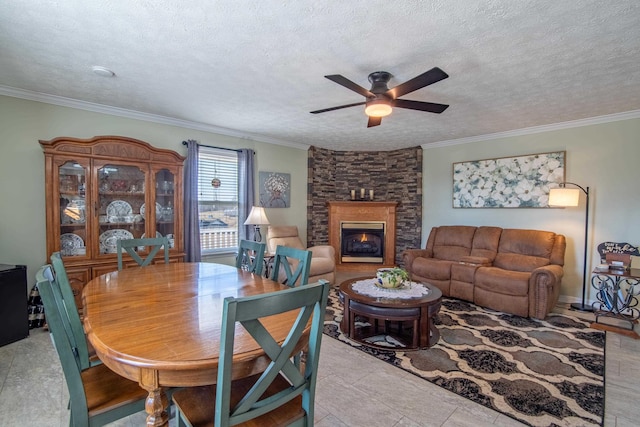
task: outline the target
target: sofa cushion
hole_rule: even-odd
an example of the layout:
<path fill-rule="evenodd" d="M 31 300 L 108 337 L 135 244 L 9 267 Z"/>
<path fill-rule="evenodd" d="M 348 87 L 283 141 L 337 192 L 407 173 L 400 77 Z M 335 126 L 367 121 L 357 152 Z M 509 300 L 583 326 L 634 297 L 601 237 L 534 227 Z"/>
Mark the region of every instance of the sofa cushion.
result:
<path fill-rule="evenodd" d="M 501 234 L 498 252 L 494 261 L 494 266 L 509 270 L 524 272 L 530 272 L 539 267 L 550 264 L 550 260 L 555 238 L 555 233 L 546 231 L 511 229 L 504 229 Z"/>
<path fill-rule="evenodd" d="M 442 226 L 435 229 L 435 237 L 433 240 L 433 257 L 442 260 L 459 261 L 461 257 L 470 255 L 472 246 L 473 238 L 477 227 L 469 226 Z"/>
<path fill-rule="evenodd" d="M 475 273 L 479 265 L 465 264 L 453 264 L 451 267 L 451 279 L 453 280 L 470 283 L 474 282 Z"/>
<path fill-rule="evenodd" d="M 475 274 L 475 287 L 486 290 L 492 293 L 496 293 L 505 295 L 520 296 L 524 296 L 528 295 L 530 273 L 526 272 L 510 271 L 495 267 L 479 267 Z"/>
<path fill-rule="evenodd" d="M 476 231 L 474 235 L 471 252 L 471 256 L 478 257 L 482 257 L 487 258 L 491 263 L 495 258 L 497 253 L 502 231 L 502 228 L 498 227 L 480 226 Z"/>
<path fill-rule="evenodd" d="M 451 267 L 453 263 L 452 261 L 428 258 L 417 258 L 414 262 L 412 268 L 412 273 L 424 278 L 442 280 L 449 280 L 451 275 Z"/>

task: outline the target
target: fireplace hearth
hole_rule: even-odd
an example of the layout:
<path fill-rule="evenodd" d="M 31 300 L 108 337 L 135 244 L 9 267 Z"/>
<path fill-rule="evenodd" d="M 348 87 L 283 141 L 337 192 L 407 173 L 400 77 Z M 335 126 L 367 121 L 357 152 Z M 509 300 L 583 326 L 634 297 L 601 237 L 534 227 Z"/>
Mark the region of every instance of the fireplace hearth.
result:
<path fill-rule="evenodd" d="M 385 222 L 341 222 L 341 249 L 340 254 L 342 262 L 351 262 L 384 263 L 384 246 L 385 226 Z"/>

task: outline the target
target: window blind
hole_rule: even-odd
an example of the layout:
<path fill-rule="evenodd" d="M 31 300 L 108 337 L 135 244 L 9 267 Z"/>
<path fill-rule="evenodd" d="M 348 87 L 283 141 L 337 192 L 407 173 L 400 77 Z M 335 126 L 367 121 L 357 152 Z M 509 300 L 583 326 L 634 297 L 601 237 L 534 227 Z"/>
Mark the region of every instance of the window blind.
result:
<path fill-rule="evenodd" d="M 238 202 L 238 189 L 237 176 L 238 172 L 237 157 L 237 153 L 232 151 L 201 147 L 199 155 L 199 179 L 198 188 L 199 200 L 201 204 L 209 204 L 206 202 Z M 218 186 L 211 184 L 216 178 Z"/>

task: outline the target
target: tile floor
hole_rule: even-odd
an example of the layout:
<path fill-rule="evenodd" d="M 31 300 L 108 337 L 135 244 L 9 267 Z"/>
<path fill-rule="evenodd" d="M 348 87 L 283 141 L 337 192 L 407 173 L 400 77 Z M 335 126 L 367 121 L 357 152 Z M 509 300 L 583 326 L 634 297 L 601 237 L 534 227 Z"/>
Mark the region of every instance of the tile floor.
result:
<path fill-rule="evenodd" d="M 455 426 L 520 426 L 515 420 L 476 404 L 389 365 L 358 350 L 325 336 L 322 343 L 320 373 L 317 389 L 315 425 L 321 427 L 360 426 L 364 427 Z M 0 347 L 0 426 L 32 426 L 43 427 L 68 426 L 68 394 L 57 355 L 46 332 L 33 329 L 29 338 Z M 640 425 L 640 406 L 637 401 L 640 390 L 640 341 L 608 332 L 606 351 L 606 378 L 605 427 L 630 427 Z M 112 424 L 112 426 L 144 426 L 145 414 L 141 413 Z M 175 426 L 173 418 L 170 425 Z"/>

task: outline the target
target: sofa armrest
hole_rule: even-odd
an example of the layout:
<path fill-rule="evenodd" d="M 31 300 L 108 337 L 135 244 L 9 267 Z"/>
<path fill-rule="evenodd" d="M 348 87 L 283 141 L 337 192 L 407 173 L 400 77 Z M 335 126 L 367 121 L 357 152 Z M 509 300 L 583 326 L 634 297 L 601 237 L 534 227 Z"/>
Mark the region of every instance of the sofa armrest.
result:
<path fill-rule="evenodd" d="M 407 249 L 402 253 L 403 264 L 406 269 L 410 270 L 411 266 L 416 258 L 432 258 L 433 256 L 432 251 L 428 249 Z"/>
<path fill-rule="evenodd" d="M 563 266 L 558 265 L 547 265 L 533 270 L 529 281 L 529 316 L 538 319 L 544 319 L 553 309 L 557 303 L 559 297 L 561 281 L 564 274 Z"/>
<path fill-rule="evenodd" d="M 329 258 L 333 260 L 335 257 L 335 251 L 333 247 L 329 245 L 319 245 L 308 248 L 308 250 L 312 252 L 312 258 Z"/>

